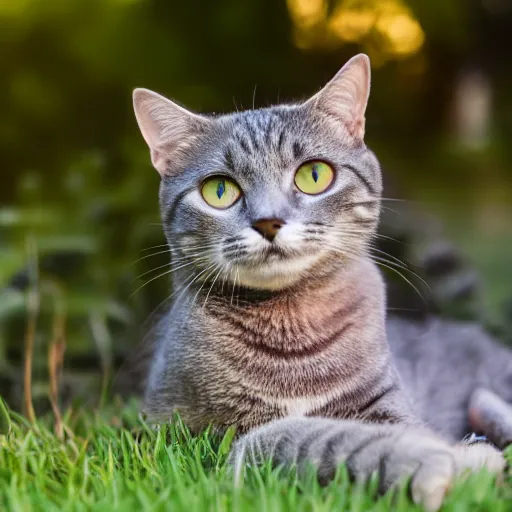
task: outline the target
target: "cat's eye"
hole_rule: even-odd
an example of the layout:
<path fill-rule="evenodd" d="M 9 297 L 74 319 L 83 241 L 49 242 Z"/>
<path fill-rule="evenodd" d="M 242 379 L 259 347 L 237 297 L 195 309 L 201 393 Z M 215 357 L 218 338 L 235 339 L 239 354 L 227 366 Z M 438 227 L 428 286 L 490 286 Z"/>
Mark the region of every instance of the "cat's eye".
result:
<path fill-rule="evenodd" d="M 220 209 L 226 209 L 235 204 L 241 195 L 241 191 L 237 184 L 228 178 L 221 176 L 214 176 L 204 181 L 201 188 L 201 193 L 204 200 L 212 207 Z"/>
<path fill-rule="evenodd" d="M 295 177 L 295 183 L 299 190 L 310 195 L 316 195 L 325 191 L 331 184 L 334 178 L 334 171 L 330 165 L 322 161 L 310 161 L 302 165 L 297 171 Z"/>

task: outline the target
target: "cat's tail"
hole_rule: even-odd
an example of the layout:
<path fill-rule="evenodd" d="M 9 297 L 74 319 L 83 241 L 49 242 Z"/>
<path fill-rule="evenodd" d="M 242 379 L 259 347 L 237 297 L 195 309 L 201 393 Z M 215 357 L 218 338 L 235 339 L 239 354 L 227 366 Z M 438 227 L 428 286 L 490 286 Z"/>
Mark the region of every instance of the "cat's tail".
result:
<path fill-rule="evenodd" d="M 475 431 L 484 435 L 501 450 L 512 444 L 512 406 L 506 402 L 494 392 L 484 388 L 478 388 L 472 394 L 469 401 L 469 407 L 468 412 L 471 426 Z"/>

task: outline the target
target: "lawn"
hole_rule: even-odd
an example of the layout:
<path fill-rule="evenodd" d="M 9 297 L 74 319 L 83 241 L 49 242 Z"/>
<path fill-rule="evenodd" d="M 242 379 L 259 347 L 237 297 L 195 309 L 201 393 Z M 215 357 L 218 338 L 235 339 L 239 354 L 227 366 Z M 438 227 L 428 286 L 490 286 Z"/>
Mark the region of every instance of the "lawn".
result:
<path fill-rule="evenodd" d="M 17 511 L 39 510 L 50 511 L 65 510 L 124 511 L 165 510 L 194 512 L 219 510 L 296 511 L 351 511 L 374 510 L 412 511 L 421 509 L 409 503 L 406 490 L 377 498 L 375 480 L 364 489 L 351 484 L 342 468 L 333 482 L 328 487 L 320 488 L 313 475 L 299 481 L 293 474 L 280 472 L 269 467 L 248 471 L 243 486 L 235 488 L 225 459 L 233 436 L 231 432 L 222 439 L 215 439 L 207 433 L 194 438 L 180 425 L 151 429 L 138 419 L 134 404 L 94 413 L 77 407 L 63 416 L 61 437 L 56 435 L 52 419 L 45 416 L 32 425 L 20 415 L 8 411 L 0 399 L 0 510 Z M 500 485 L 483 472 L 458 483 L 449 495 L 443 510 L 456 512 L 477 510 L 497 512 L 512 510 L 512 479 L 510 473 Z"/>

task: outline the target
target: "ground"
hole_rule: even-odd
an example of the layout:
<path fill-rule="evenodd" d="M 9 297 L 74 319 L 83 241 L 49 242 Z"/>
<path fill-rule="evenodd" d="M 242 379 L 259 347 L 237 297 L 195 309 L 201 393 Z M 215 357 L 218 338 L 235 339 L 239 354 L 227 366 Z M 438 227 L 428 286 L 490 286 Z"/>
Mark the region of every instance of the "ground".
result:
<path fill-rule="evenodd" d="M 15 511 L 41 510 L 48 511 L 146 511 L 250 511 L 389 511 L 400 512 L 420 510 L 409 501 L 406 490 L 380 497 L 376 496 L 376 480 L 363 488 L 350 484 L 346 474 L 341 467 L 335 480 L 327 487 L 321 488 L 312 475 L 300 481 L 293 475 L 281 473 L 268 467 L 248 472 L 243 486 L 235 488 L 225 459 L 233 437 L 231 432 L 222 439 L 216 439 L 208 433 L 194 438 L 180 425 L 153 430 L 139 420 L 134 405 L 94 412 L 76 407 L 65 414 L 62 420 L 60 436 L 55 433 L 56 425 L 52 418 L 44 417 L 31 424 L 21 416 L 9 411 L 0 399 L 0 510 Z M 442 510 L 447 512 L 480 511 L 502 512 L 512 510 L 512 474 L 508 473 L 503 482 L 496 482 L 488 474 L 482 473 L 459 482 L 451 492 Z"/>

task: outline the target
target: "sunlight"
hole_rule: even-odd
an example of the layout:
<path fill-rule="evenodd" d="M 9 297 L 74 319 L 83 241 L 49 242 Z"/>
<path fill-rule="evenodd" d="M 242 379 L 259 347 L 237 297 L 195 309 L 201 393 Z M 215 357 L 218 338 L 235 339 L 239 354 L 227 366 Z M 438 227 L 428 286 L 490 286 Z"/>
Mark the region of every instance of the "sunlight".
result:
<path fill-rule="evenodd" d="M 377 52 L 378 61 L 409 56 L 418 52 L 424 43 L 425 35 L 421 26 L 403 0 L 340 0 L 335 8 L 329 13 L 326 0 L 287 0 L 289 12 L 295 28 L 295 43 L 300 48 L 318 48 L 333 47 L 348 43 L 359 43 L 372 48 L 372 53 Z"/>
<path fill-rule="evenodd" d="M 317 33 L 317 28 L 321 27 L 325 24 L 325 20 L 327 9 L 326 0 L 287 0 L 288 9 L 294 25 L 294 39 L 297 47 L 304 49 L 315 46 L 314 39 Z"/>
<path fill-rule="evenodd" d="M 301 29 L 306 29 L 314 26 L 323 21 L 324 21 L 326 13 L 326 0 L 287 0 L 289 11 L 296 26 Z"/>
<path fill-rule="evenodd" d="M 390 51 L 397 56 L 414 54 L 420 49 L 424 42 L 425 37 L 422 29 L 418 22 L 409 15 L 405 14 L 392 14 L 380 16 L 376 24 L 376 28 L 381 34 L 385 36 L 388 42 Z"/>
<path fill-rule="evenodd" d="M 328 29 L 340 39 L 349 42 L 357 42 L 368 33 L 374 24 L 377 16 L 375 10 L 367 9 L 356 10 L 352 9 L 346 9 L 341 5 L 333 14 L 329 20 Z"/>

